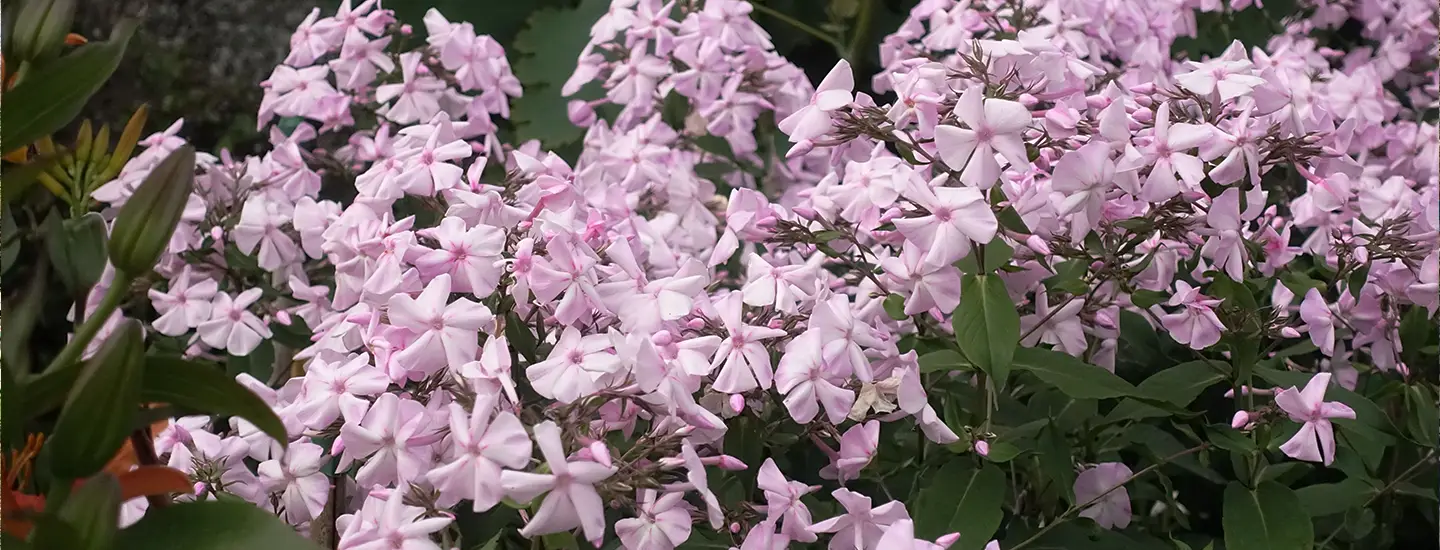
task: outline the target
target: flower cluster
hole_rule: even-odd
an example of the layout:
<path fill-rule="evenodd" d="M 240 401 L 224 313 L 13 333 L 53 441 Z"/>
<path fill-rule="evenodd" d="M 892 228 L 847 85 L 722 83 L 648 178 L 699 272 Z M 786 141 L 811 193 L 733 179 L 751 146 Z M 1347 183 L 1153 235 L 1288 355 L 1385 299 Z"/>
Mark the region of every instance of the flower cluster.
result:
<path fill-rule="evenodd" d="M 591 128 L 574 165 L 534 144 L 502 145 L 495 120 L 522 91 L 496 42 L 431 10 L 423 43 L 374 1 L 346 3 L 332 16 L 311 15 L 295 33 L 289 58 L 267 79 L 259 117 L 273 148 L 261 157 L 201 157 L 196 191 L 149 293 L 153 328 L 190 356 L 271 361 L 269 380 L 240 375 L 279 414 L 291 437 L 285 450 L 243 419 L 217 429 L 202 418 L 177 418 L 155 448 L 197 481 L 196 498 L 237 495 L 314 532 L 333 509 L 340 548 L 437 548 L 457 535 L 451 510 L 521 509 L 525 538 L 577 531 L 597 547 L 610 535 L 630 549 L 672 549 L 704 531 L 749 550 L 828 540 L 831 548 L 944 548 L 962 537 L 988 541 L 995 531 L 916 538 L 920 512 L 862 482 L 899 462 L 878 452 L 904 437 L 916 452 L 931 447 L 988 455 L 1006 428 L 990 414 L 1020 347 L 1115 370 L 1122 323 L 1150 326 L 1197 354 L 1255 357 L 1286 345 L 1272 364 L 1307 374 L 1303 392 L 1285 383 L 1270 407 L 1253 399 L 1274 389 L 1243 387 L 1237 430 L 1288 419 L 1303 426 L 1280 450 L 1293 458 L 1330 464 L 1336 453 L 1330 418 L 1355 418 L 1356 410 L 1323 399 L 1331 384 L 1355 388 L 1361 363 L 1377 376 L 1412 377 L 1399 332 L 1404 318 L 1436 313 L 1440 182 L 1435 149 L 1434 23 L 1420 1 L 1322 3 L 1264 49 L 1233 46 L 1214 59 L 1174 61 L 1162 54 L 1212 2 L 923 2 L 883 45 L 875 89 L 894 91 L 893 101 L 854 92 L 852 67 L 842 60 L 817 87 L 776 53 L 744 1 L 671 2 L 620 0 L 597 22 L 566 92 L 603 81 L 604 99 L 571 103 L 571 119 Z M 1132 470 L 1112 454 L 1066 463 L 1081 514 L 1114 529 L 1130 524 Z M 178 139 L 179 123 L 154 137 L 97 199 L 116 207 Z M 1384 45 L 1339 56 L 1317 49 L 1307 33 L 1354 16 Z M 790 449 L 824 457 L 813 471 L 780 467 Z M 743 449 L 746 431 L 774 439 L 773 455 Z M 964 412 L 946 402 L 978 387 L 985 404 Z M 1333 276 L 1334 285 L 1295 273 L 1297 262 Z M 1007 324 L 996 303 L 1014 317 L 1012 341 L 992 336 Z M 762 140 L 779 131 L 792 145 L 785 152 Z M 303 328 L 310 341 L 283 342 L 280 333 Z M 817 496 L 835 516 L 813 518 Z"/>

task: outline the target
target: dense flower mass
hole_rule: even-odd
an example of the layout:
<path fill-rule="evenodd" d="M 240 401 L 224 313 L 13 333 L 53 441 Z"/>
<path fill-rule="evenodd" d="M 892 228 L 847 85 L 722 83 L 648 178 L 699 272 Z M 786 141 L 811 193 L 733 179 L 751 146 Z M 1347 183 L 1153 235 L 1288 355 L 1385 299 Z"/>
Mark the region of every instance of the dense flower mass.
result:
<path fill-rule="evenodd" d="M 1171 60 L 1170 43 L 1195 33 L 1195 13 L 1222 9 L 1221 2 L 1166 0 L 1144 2 L 924 0 L 881 45 L 875 97 L 853 89 L 859 75 L 843 60 L 817 85 L 777 52 L 744 0 L 616 0 L 595 24 L 565 93 L 599 85 L 602 99 L 571 102 L 570 119 L 589 130 L 574 164 L 534 143 L 504 144 L 498 126 L 522 90 L 497 42 L 431 9 L 420 40 L 375 1 L 345 2 L 336 14 L 311 13 L 292 37 L 290 55 L 265 82 L 259 119 L 272 147 L 259 157 L 200 156 L 197 186 L 149 291 L 153 333 L 191 358 L 251 358 L 269 377 L 240 376 L 280 414 L 292 441 L 283 449 L 242 419 L 220 427 L 196 418 L 176 418 L 155 445 L 197 482 L 197 500 L 235 494 L 310 532 L 331 521 L 341 548 L 438 548 L 454 542 L 454 511 L 521 510 L 523 537 L 572 532 L 598 546 L 611 539 L 630 549 L 673 549 L 695 536 L 748 550 L 822 541 L 834 549 L 984 547 L 997 529 L 957 535 L 867 481 L 903 463 L 887 451 L 997 454 L 1040 432 L 1009 421 L 1007 379 L 1041 361 L 1116 371 L 1122 332 L 1145 327 L 1201 358 L 1248 358 L 1285 378 L 1235 382 L 1239 438 L 1264 426 L 1293 430 L 1279 451 L 1298 460 L 1330 464 L 1356 410 L 1325 396 L 1373 377 L 1406 381 L 1417 375 L 1401 333 L 1411 316 L 1430 323 L 1440 305 L 1440 156 L 1436 149 L 1435 5 L 1416 0 L 1317 1 L 1262 48 L 1233 45 L 1216 58 Z M 1103 528 L 1125 529 L 1135 512 L 1124 484 L 1137 474 L 1110 448 L 1060 458 L 1062 492 Z M 159 159 L 183 143 L 180 122 L 153 137 L 97 199 L 118 208 Z M 1340 52 L 1317 46 L 1316 32 L 1356 20 L 1377 46 Z M 1330 282 L 1304 276 L 1296 265 L 1330 275 Z M 760 431 L 768 451 L 744 447 Z"/>

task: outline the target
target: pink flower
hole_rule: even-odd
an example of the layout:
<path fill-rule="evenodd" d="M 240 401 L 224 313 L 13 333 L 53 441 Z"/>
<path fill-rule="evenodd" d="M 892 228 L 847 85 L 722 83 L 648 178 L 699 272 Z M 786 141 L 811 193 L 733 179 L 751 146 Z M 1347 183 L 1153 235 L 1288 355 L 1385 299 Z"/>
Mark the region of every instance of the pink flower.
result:
<path fill-rule="evenodd" d="M 828 479 L 837 479 L 842 483 L 849 480 L 858 478 L 858 474 L 872 461 L 879 447 L 880 421 L 872 420 L 863 424 L 857 424 L 851 427 L 842 435 L 839 453 L 831 457 L 832 462 L 821 470 L 821 477 Z"/>
<path fill-rule="evenodd" d="M 842 59 L 832 69 L 822 81 L 807 105 L 797 110 L 779 122 L 778 128 L 789 136 L 789 140 L 793 143 L 819 138 L 832 130 L 830 112 L 839 109 L 853 102 L 852 93 L 854 86 L 853 71 L 849 63 Z"/>
<path fill-rule="evenodd" d="M 402 124 L 407 124 L 422 120 L 429 120 L 440 112 L 439 98 L 446 87 L 445 83 L 425 73 L 421 73 L 422 56 L 421 52 L 409 52 L 400 55 L 403 83 L 383 84 L 376 89 L 376 101 L 383 103 L 395 102 L 384 108 L 384 115 L 391 121 Z"/>
<path fill-rule="evenodd" d="M 598 391 L 600 377 L 615 371 L 621 363 L 617 355 L 611 351 L 612 342 L 608 336 L 603 334 L 581 336 L 581 332 L 574 327 L 567 327 L 547 358 L 525 369 L 526 375 L 538 394 L 567 404 Z"/>
<path fill-rule="evenodd" d="M 1121 485 L 1132 476 L 1132 471 L 1125 464 L 1117 462 L 1099 464 L 1082 472 L 1077 476 L 1074 486 L 1076 502 L 1085 503 L 1100 497 L 1098 501 L 1080 512 L 1080 516 L 1091 518 L 1102 527 L 1109 529 L 1123 529 L 1129 525 L 1132 516 L 1130 499 L 1127 489 Z"/>
<path fill-rule="evenodd" d="M 689 504 L 684 501 L 684 492 L 672 492 L 661 495 L 654 489 L 637 490 L 638 517 L 622 519 L 615 523 L 615 532 L 626 550 L 673 550 L 688 539 L 692 529 Z"/>
<path fill-rule="evenodd" d="M 432 540 L 431 535 L 447 527 L 454 520 L 449 517 L 422 517 L 425 512 L 423 508 L 403 504 L 407 489 L 402 486 L 388 491 L 383 507 L 368 505 L 373 501 L 378 501 L 378 497 L 371 496 L 366 500 L 367 507 L 375 512 L 370 521 L 354 521 L 355 526 L 365 531 L 360 537 L 348 538 L 353 544 L 341 543 L 340 547 L 349 550 L 446 550 Z"/>
<path fill-rule="evenodd" d="M 282 492 L 281 501 L 284 505 L 286 522 L 296 525 L 320 517 L 329 495 L 330 485 L 329 477 L 320 470 L 326 461 L 323 448 L 305 440 L 290 444 L 282 458 L 262 462 L 257 469 L 260 481 L 272 492 Z"/>
<path fill-rule="evenodd" d="M 738 293 L 732 293 L 714 305 L 729 336 L 723 339 L 711 363 L 711 368 L 721 366 L 713 386 L 716 391 L 727 393 L 742 393 L 756 388 L 767 389 L 772 385 L 773 371 L 769 353 L 762 340 L 785 336 L 786 332 L 782 330 L 744 324 L 742 317 L 742 296 Z"/>
<path fill-rule="evenodd" d="M 179 336 L 211 318 L 212 300 L 218 289 L 216 281 L 205 277 L 191 285 L 192 270 L 187 266 L 181 271 L 180 275 L 171 281 L 166 292 L 150 289 L 148 295 L 157 312 L 161 314 L 152 324 L 156 331 L 168 336 Z"/>
<path fill-rule="evenodd" d="M 1109 193 L 1115 186 L 1115 164 L 1110 158 L 1110 145 L 1102 141 L 1093 140 L 1080 148 L 1065 154 L 1056 165 L 1051 181 L 1052 189 L 1065 195 L 1058 207 L 1058 215 L 1070 214 L 1070 234 L 1073 241 L 1078 243 L 1102 220 L 1103 208 Z"/>
<path fill-rule="evenodd" d="M 599 548 L 605 532 L 604 504 L 594 487 L 596 483 L 608 478 L 617 470 L 593 462 L 579 461 L 568 462 L 562 446 L 559 427 L 551 421 L 545 421 L 533 427 L 535 440 L 546 460 L 550 474 L 540 474 L 504 470 L 500 479 L 507 493 L 518 501 L 529 502 L 542 493 L 547 494 L 535 514 L 520 532 L 522 536 L 531 537 L 582 528 L 586 539 Z"/>
<path fill-rule="evenodd" d="M 947 548 L 959 538 L 959 533 L 954 533 L 945 536 L 940 539 L 945 544 L 935 543 L 915 538 L 913 521 L 906 519 L 898 519 L 886 528 L 884 534 L 877 544 L 877 548 L 887 550 L 891 549 L 898 550 L 942 550 Z"/>
<path fill-rule="evenodd" d="M 869 359 L 865 356 L 864 348 L 881 348 L 882 343 L 875 329 L 858 318 L 849 297 L 842 294 L 837 294 L 824 301 L 817 303 L 811 315 L 810 329 L 819 332 L 822 344 L 822 357 L 825 362 L 845 375 L 852 373 L 863 382 L 872 382 L 874 378 L 872 373 Z"/>
<path fill-rule="evenodd" d="M 1170 104 L 1165 100 L 1158 108 L 1155 114 L 1154 140 L 1145 154 L 1146 164 L 1153 164 L 1152 168 L 1141 189 L 1141 199 L 1152 202 L 1162 202 L 1183 191 L 1176 176 L 1177 171 L 1189 190 L 1197 188 L 1204 177 L 1204 166 L 1200 159 L 1185 152 L 1200 145 L 1213 135 L 1209 127 L 1184 123 L 1171 125 L 1170 116 Z"/>
<path fill-rule="evenodd" d="M 899 501 L 892 501 L 872 509 L 870 497 L 842 488 L 834 491 L 832 495 L 845 509 L 845 514 L 813 524 L 809 530 L 814 533 L 834 533 L 827 548 L 831 550 L 884 550 L 878 544 L 884 533 L 884 529 L 897 521 L 909 519 L 904 503 Z"/>
<path fill-rule="evenodd" d="M 232 355 L 245 356 L 258 347 L 262 340 L 270 338 L 272 334 L 267 325 L 247 308 L 259 300 L 262 294 L 262 289 L 254 288 L 243 292 L 233 299 L 226 293 L 217 293 L 212 304 L 210 320 L 200 323 L 197 328 L 197 333 L 205 344 L 217 349 L 223 349 Z"/>
<path fill-rule="evenodd" d="M 954 113 L 968 128 L 945 125 L 935 127 L 935 147 L 941 158 L 952 170 L 962 170 L 960 180 L 968 185 L 988 189 L 998 180 L 1001 168 L 995 157 L 998 151 L 1012 166 L 1021 167 L 1029 164 L 1021 133 L 1031 122 L 1030 112 L 1021 103 L 984 97 L 981 88 L 977 86 L 966 90 L 958 99 Z"/>
<path fill-rule="evenodd" d="M 1336 322 L 1329 305 L 1317 289 L 1311 288 L 1307 292 L 1300 306 L 1300 317 L 1306 324 L 1305 330 L 1310 334 L 1311 341 L 1327 356 L 1333 356 L 1336 342 L 1335 326 Z"/>
<path fill-rule="evenodd" d="M 920 217 L 907 217 L 894 220 L 895 226 L 905 238 L 926 250 L 925 261 L 932 266 L 950 265 L 967 255 L 970 251 L 972 241 L 983 244 L 992 240 L 998 228 L 998 221 L 979 190 L 968 187 L 930 187 L 936 183 L 944 181 L 942 176 L 929 185 L 913 185 L 905 196 L 926 210 Z"/>
<path fill-rule="evenodd" d="M 1213 299 L 1200 293 L 1199 289 L 1191 286 L 1184 281 L 1175 281 L 1176 292 L 1166 304 L 1170 306 L 1182 306 L 1180 310 L 1174 313 L 1165 313 L 1155 306 L 1162 325 L 1178 343 L 1188 345 L 1193 349 L 1204 349 L 1219 342 L 1222 333 L 1226 328 L 1214 313 L 1214 307 L 1222 303 L 1222 300 Z"/>
<path fill-rule="evenodd" d="M 246 201 L 239 221 L 231 232 L 240 251 L 248 255 L 255 252 L 257 244 L 259 245 L 258 264 L 264 270 L 276 270 L 283 265 L 291 263 L 301 256 L 301 252 L 295 242 L 279 227 L 291 221 L 293 213 L 282 210 L 282 205 L 266 198 L 262 195 L 255 195 Z"/>
<path fill-rule="evenodd" d="M 902 246 L 901 255 L 897 258 L 887 258 L 881 261 L 888 279 L 900 282 L 902 286 L 910 288 L 910 296 L 905 300 L 904 314 L 914 315 L 935 309 L 945 312 L 953 311 L 960 303 L 961 275 L 959 269 L 951 264 L 937 265 L 923 261 L 927 252 L 913 242 L 907 241 Z"/>
<path fill-rule="evenodd" d="M 1088 347 L 1083 324 L 1079 316 L 1085 300 L 1075 299 L 1061 303 L 1058 311 L 1054 311 L 1044 285 L 1036 291 L 1035 305 L 1036 309 L 1035 313 L 1021 318 L 1021 334 L 1029 334 L 1021 344 L 1027 347 L 1033 347 L 1040 343 L 1052 344 L 1059 350 L 1072 355 L 1081 356 Z"/>
<path fill-rule="evenodd" d="M 339 434 L 344 443 L 344 450 L 337 469 L 346 469 L 353 460 L 365 459 L 355 479 L 361 486 L 386 485 L 415 478 L 429 467 L 431 452 L 422 435 L 429 422 L 424 406 L 410 399 L 402 399 L 390 393 L 380 395 L 361 419 L 347 416 Z"/>
<path fill-rule="evenodd" d="M 1292 387 L 1281 390 L 1275 397 L 1275 402 L 1292 420 L 1303 424 L 1298 432 L 1280 448 L 1288 456 L 1301 460 L 1322 463 L 1327 466 L 1331 465 L 1335 455 L 1333 428 L 1330 418 L 1356 419 L 1355 411 L 1345 404 L 1337 402 L 1325 402 L 1324 397 L 1331 378 L 1331 373 L 1318 373 L 1312 377 L 1303 390 Z"/>
<path fill-rule="evenodd" d="M 441 191 L 462 186 L 464 171 L 456 164 L 471 157 L 474 152 L 468 143 L 456 137 L 448 115 L 438 112 L 429 125 L 412 127 L 408 129 L 414 131 L 413 135 L 424 135 L 425 142 L 419 147 L 399 153 L 395 158 L 404 162 L 398 181 L 402 189 L 409 194 L 430 197 Z"/>
<path fill-rule="evenodd" d="M 781 526 L 780 532 L 799 542 L 813 542 L 817 539 L 816 535 L 808 530 L 812 523 L 812 516 L 802 497 L 818 488 L 809 486 L 797 481 L 787 480 L 771 458 L 767 458 L 759 470 L 757 477 L 757 484 L 764 494 L 766 499 L 765 512 L 767 521 Z"/>
<path fill-rule="evenodd" d="M 834 424 L 840 424 L 848 414 L 855 399 L 854 392 L 845 387 L 848 370 L 839 372 L 822 359 L 822 346 L 823 338 L 819 330 L 808 330 L 788 344 L 775 373 L 776 390 L 785 395 L 784 404 L 794 420 L 802 424 L 808 424 L 817 416 L 821 403 L 825 407 L 827 419 Z"/>
<path fill-rule="evenodd" d="M 492 416 L 494 400 L 479 399 L 469 415 L 459 404 L 451 403 L 449 421 L 453 460 L 426 473 L 426 478 L 451 501 L 467 499 L 472 501 L 472 511 L 479 512 L 490 509 L 502 499 L 504 494 L 500 481 L 503 466 L 514 469 L 526 467 L 532 453 L 531 442 L 523 426 L 514 414 L 504 410 Z"/>
<path fill-rule="evenodd" d="M 439 248 L 422 254 L 413 261 L 423 277 L 432 277 L 448 272 L 454 282 L 453 291 L 472 294 L 480 298 L 488 296 L 495 290 L 503 270 L 497 265 L 501 262 L 504 245 L 504 232 L 497 228 L 486 225 L 477 225 L 467 228 L 466 222 L 456 217 L 446 217 L 427 235 L 438 241 Z"/>
<path fill-rule="evenodd" d="M 315 429 L 323 429 L 340 416 L 342 396 L 372 396 L 384 392 L 390 385 L 390 379 L 382 370 L 372 365 L 368 355 L 359 354 L 340 360 L 329 362 L 318 357 L 308 362 L 302 385 L 301 396 L 297 403 L 299 416 L 306 426 Z"/>
<path fill-rule="evenodd" d="M 1213 199 L 1206 218 L 1210 234 L 1201 250 L 1202 255 L 1209 258 L 1233 280 L 1243 280 L 1247 267 L 1247 254 L 1243 236 L 1240 232 L 1246 222 L 1240 208 L 1240 192 L 1238 188 L 1231 187 L 1226 189 L 1220 196 Z"/>
<path fill-rule="evenodd" d="M 412 377 L 423 378 L 443 368 L 457 368 L 476 359 L 478 348 L 477 332 L 491 323 L 494 318 L 487 307 L 464 298 L 446 304 L 452 291 L 450 274 L 441 274 L 433 279 L 417 299 L 405 294 L 396 294 L 389 299 L 388 312 L 390 324 L 409 330 L 417 335 L 415 340 L 395 357 L 410 369 Z"/>

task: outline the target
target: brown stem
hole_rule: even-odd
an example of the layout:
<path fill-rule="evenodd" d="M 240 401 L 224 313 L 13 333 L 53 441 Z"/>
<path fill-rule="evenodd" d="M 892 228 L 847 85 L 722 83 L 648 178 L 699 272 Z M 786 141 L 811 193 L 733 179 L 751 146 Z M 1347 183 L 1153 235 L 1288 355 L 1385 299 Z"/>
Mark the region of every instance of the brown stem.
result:
<path fill-rule="evenodd" d="M 148 427 L 142 427 L 133 431 L 130 436 L 130 443 L 135 453 L 137 463 L 142 466 L 155 466 L 161 465 L 156 454 Z M 171 502 L 168 494 L 146 495 L 147 502 L 151 508 L 160 508 L 167 507 Z"/>

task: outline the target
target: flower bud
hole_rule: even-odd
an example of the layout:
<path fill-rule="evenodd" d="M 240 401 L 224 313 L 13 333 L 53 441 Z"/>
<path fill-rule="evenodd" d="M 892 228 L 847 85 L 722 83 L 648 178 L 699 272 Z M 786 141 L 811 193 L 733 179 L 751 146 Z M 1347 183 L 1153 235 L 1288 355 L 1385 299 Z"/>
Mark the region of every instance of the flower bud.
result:
<path fill-rule="evenodd" d="M 1086 97 L 1086 103 L 1088 107 L 1096 109 L 1103 109 L 1109 106 L 1112 102 L 1111 98 L 1101 95 L 1094 95 Z"/>
<path fill-rule="evenodd" d="M 584 128 L 588 128 L 595 122 L 597 117 L 595 112 L 591 105 L 585 100 L 571 100 L 567 105 L 567 111 L 570 122 L 578 127 Z"/>
<path fill-rule="evenodd" d="M 732 522 L 729 526 L 729 531 L 733 534 L 738 534 L 741 529 L 741 525 L 737 522 Z"/>
<path fill-rule="evenodd" d="M 1362 264 L 1369 263 L 1369 255 L 1367 247 L 1363 246 L 1357 246 L 1354 250 L 1353 254 L 1356 261 Z"/>
<path fill-rule="evenodd" d="M 748 466 L 742 461 L 729 455 L 720 455 L 717 466 L 723 470 L 732 471 L 743 471 L 748 469 Z"/>
<path fill-rule="evenodd" d="M 588 449 L 596 462 L 608 468 L 612 466 L 612 458 L 608 448 L 603 441 L 598 440 L 589 444 Z"/>
<path fill-rule="evenodd" d="M 56 56 L 65 43 L 65 39 L 73 23 L 75 8 L 75 0 L 30 0 L 23 3 L 12 27 L 7 28 L 4 49 L 7 59 L 13 61 L 22 61 L 47 60 Z"/>
<path fill-rule="evenodd" d="M 1023 93 L 1018 98 L 1019 103 L 1020 103 L 1027 108 L 1032 108 L 1040 102 L 1034 95 L 1027 93 Z"/>
<path fill-rule="evenodd" d="M 193 493 L 197 496 L 203 495 L 208 489 L 208 484 L 204 482 L 196 482 L 193 486 Z"/>
<path fill-rule="evenodd" d="M 739 394 L 730 394 L 728 402 L 732 411 L 738 414 L 744 410 L 745 406 L 745 400 L 743 395 Z"/>
<path fill-rule="evenodd" d="M 1231 424 L 1232 428 L 1239 430 L 1244 428 L 1251 421 L 1251 416 L 1249 412 L 1244 410 L 1238 410 L 1232 418 Z"/>
<path fill-rule="evenodd" d="M 1046 240 L 1037 235 L 1030 235 L 1026 240 L 1026 246 L 1038 254 L 1043 255 L 1048 255 L 1052 252 Z"/>
<path fill-rule="evenodd" d="M 1150 82 L 1134 85 L 1128 89 L 1131 93 L 1136 94 L 1146 95 L 1154 93 L 1155 89 L 1155 85 Z"/>
<path fill-rule="evenodd" d="M 403 24 L 400 29 L 400 32 L 404 35 L 409 35 L 413 34 L 413 27 L 409 24 Z"/>
<path fill-rule="evenodd" d="M 122 207 L 114 223 L 109 242 L 110 261 L 120 272 L 132 277 L 148 273 L 155 265 L 160 255 L 167 247 L 190 196 L 194 184 L 195 149 L 187 144 L 173 152 L 156 166 Z"/>
<path fill-rule="evenodd" d="M 1281 335 L 1286 338 L 1300 338 L 1301 334 L 1298 330 L 1293 327 L 1286 326 L 1281 329 L 1280 332 Z"/>
<path fill-rule="evenodd" d="M 1133 119 L 1141 123 L 1147 124 L 1153 122 L 1155 118 L 1155 114 L 1152 110 L 1145 109 L 1135 111 L 1132 115 Z M 1153 103 L 1150 98 L 1141 96 L 1136 98 L 1136 102 L 1143 107 L 1150 107 Z"/>
<path fill-rule="evenodd" d="M 990 451 L 990 447 L 987 441 L 981 439 L 974 442 L 974 448 L 975 452 L 981 456 L 988 456 Z"/>
<path fill-rule="evenodd" d="M 806 220 L 816 220 L 819 216 L 817 212 L 811 208 L 807 207 L 796 207 L 793 211 L 798 216 Z"/>
<path fill-rule="evenodd" d="M 686 322 L 687 327 L 694 330 L 699 330 L 705 327 L 705 320 L 700 318 L 693 318 Z"/>
<path fill-rule="evenodd" d="M 815 145 L 811 140 L 805 139 L 795 144 L 791 149 L 787 151 L 785 158 L 790 159 L 806 155 L 814 149 Z"/>
<path fill-rule="evenodd" d="M 1108 308 L 1096 311 L 1094 319 L 1096 324 L 1107 329 L 1114 329 L 1118 328 L 1118 323 L 1115 312 Z"/>
<path fill-rule="evenodd" d="M 275 321 L 284 326 L 290 326 L 292 322 L 292 318 L 288 312 L 284 310 L 280 310 L 275 313 Z"/>
<path fill-rule="evenodd" d="M 662 329 L 654 334 L 651 339 L 653 344 L 659 346 L 666 346 L 674 342 L 674 336 L 668 331 Z"/>
<path fill-rule="evenodd" d="M 960 533 L 950 533 L 940 537 L 935 540 L 935 544 L 943 548 L 948 548 L 958 541 L 960 537 Z"/>

